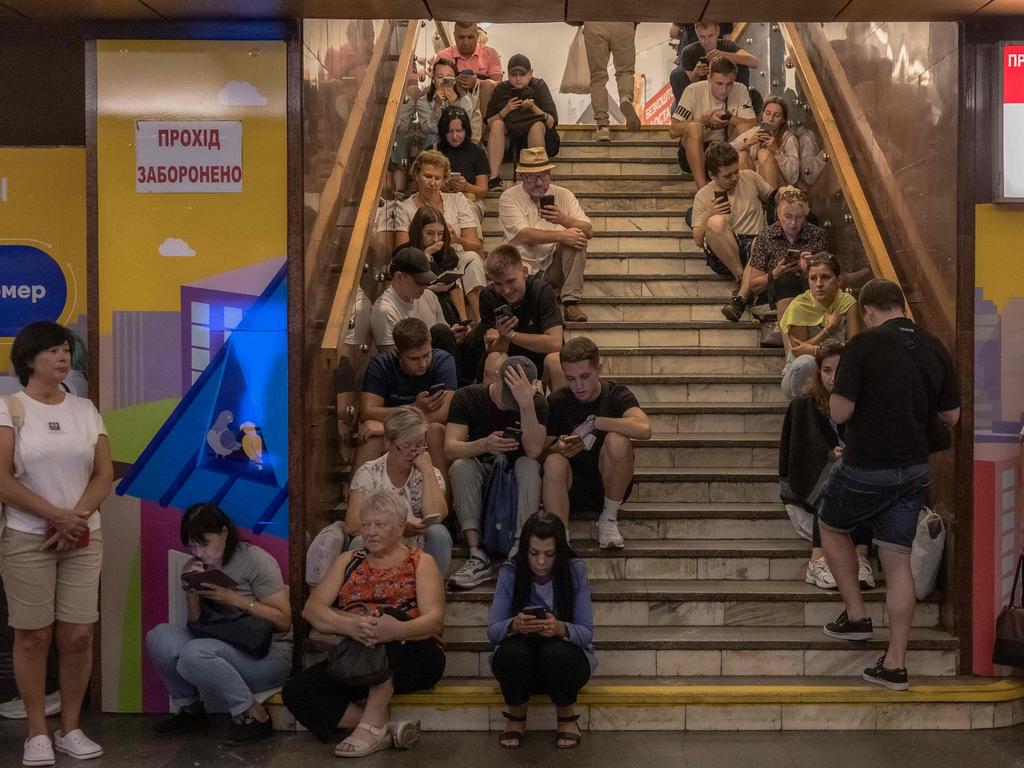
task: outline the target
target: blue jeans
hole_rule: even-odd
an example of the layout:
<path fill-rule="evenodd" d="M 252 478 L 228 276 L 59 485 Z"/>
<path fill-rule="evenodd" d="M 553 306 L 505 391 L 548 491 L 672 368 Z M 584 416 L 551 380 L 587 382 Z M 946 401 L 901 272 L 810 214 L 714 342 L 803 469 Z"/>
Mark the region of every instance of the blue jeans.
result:
<path fill-rule="evenodd" d="M 442 578 L 446 577 L 451 562 L 453 541 L 450 533 L 444 524 L 438 523 L 426 527 L 423 536 L 424 540 L 423 551 L 433 557 L 441 574 Z M 350 542 L 348 550 L 357 550 L 363 548 L 363 536 L 356 535 Z"/>
<path fill-rule="evenodd" d="M 821 526 L 837 532 L 850 532 L 862 523 L 870 522 L 874 532 L 873 540 L 880 547 L 909 555 L 916 533 L 918 518 L 926 499 L 927 489 L 931 482 L 931 469 L 927 463 L 907 467 L 884 469 L 863 469 L 851 466 L 840 459 L 834 466 L 819 509 L 819 521 Z"/>
<path fill-rule="evenodd" d="M 291 648 L 275 642 L 265 658 L 255 658 L 222 641 L 209 638 L 196 638 L 186 627 L 163 623 L 153 628 L 146 636 L 147 650 L 175 705 L 181 707 L 201 701 L 221 701 L 233 717 L 246 711 L 254 702 L 253 691 L 263 691 L 281 686 L 291 671 Z"/>

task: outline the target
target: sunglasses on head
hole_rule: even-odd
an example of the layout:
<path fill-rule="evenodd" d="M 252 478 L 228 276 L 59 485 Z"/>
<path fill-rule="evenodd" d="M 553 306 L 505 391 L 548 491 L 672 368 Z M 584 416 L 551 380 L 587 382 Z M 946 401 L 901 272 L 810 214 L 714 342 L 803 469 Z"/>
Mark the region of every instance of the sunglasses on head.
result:
<path fill-rule="evenodd" d="M 789 202 L 808 202 L 809 198 L 807 193 L 805 191 L 797 189 L 791 189 L 778 192 L 778 200 Z"/>

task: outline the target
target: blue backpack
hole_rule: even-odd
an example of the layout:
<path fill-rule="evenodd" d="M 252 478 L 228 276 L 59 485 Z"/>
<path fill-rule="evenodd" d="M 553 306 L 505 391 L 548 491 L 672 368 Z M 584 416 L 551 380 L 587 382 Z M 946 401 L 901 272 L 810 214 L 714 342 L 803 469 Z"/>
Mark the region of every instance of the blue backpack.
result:
<path fill-rule="evenodd" d="M 517 482 L 512 468 L 505 454 L 498 454 L 495 458 L 488 480 L 484 500 L 481 523 L 482 548 L 492 557 L 506 558 L 513 546 L 517 517 Z"/>

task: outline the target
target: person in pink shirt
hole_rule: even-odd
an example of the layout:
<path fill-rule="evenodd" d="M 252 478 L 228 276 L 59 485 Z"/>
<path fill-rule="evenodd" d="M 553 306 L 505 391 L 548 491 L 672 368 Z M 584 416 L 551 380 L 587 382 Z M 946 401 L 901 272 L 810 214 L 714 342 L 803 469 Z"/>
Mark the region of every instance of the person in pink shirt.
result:
<path fill-rule="evenodd" d="M 479 42 L 479 28 L 476 22 L 456 21 L 454 27 L 455 44 L 439 52 L 437 57 L 453 60 L 456 64 L 458 78 L 456 83 L 461 95 L 475 92 L 479 99 L 479 113 L 484 116 L 487 112 L 487 106 L 496 85 L 503 80 L 503 71 L 500 56 L 494 48 Z"/>

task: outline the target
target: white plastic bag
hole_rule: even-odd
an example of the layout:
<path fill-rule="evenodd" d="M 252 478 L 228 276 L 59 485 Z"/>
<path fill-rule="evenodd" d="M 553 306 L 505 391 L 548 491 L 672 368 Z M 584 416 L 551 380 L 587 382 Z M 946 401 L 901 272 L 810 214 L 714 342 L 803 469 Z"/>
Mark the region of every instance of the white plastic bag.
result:
<path fill-rule="evenodd" d="M 799 506 L 792 504 L 785 504 L 785 508 L 796 533 L 801 537 L 808 541 L 812 541 L 813 537 L 813 528 L 814 516 Z"/>
<path fill-rule="evenodd" d="M 562 93 L 578 94 L 585 95 L 590 93 L 590 78 L 589 67 L 582 26 L 577 29 L 576 34 L 568 50 L 567 61 L 559 90 Z"/>
<path fill-rule="evenodd" d="M 940 516 L 925 506 L 919 516 L 917 531 L 913 542 L 911 556 L 911 567 L 917 600 L 922 600 L 935 590 L 943 553 L 946 535 L 944 523 Z"/>

